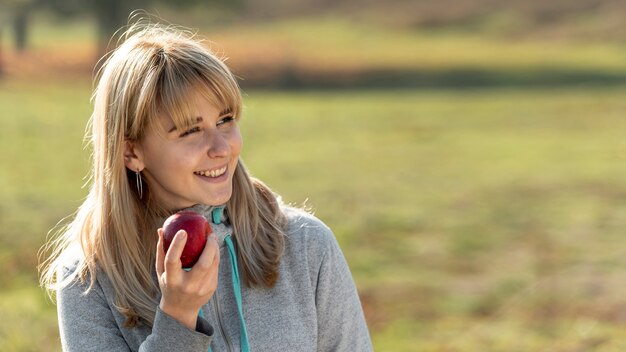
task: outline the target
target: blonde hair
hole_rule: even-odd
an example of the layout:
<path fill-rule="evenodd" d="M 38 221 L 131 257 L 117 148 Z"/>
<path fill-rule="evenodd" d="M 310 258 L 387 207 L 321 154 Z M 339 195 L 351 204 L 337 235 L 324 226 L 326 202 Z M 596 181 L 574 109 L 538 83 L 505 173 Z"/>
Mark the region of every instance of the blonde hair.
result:
<path fill-rule="evenodd" d="M 135 173 L 125 167 L 123 156 L 125 141 L 141 140 L 147 128 L 158 126 L 154 121 L 159 112 L 167 112 L 179 129 L 190 125 L 191 107 L 186 96 L 193 90 L 199 90 L 218 108 L 231 111 L 236 119 L 240 119 L 242 107 L 240 90 L 230 70 L 189 31 L 153 24 L 139 23 L 131 26 L 124 36 L 125 40 L 108 58 L 99 72 L 98 83 L 93 96 L 94 110 L 89 122 L 86 137 L 93 149 L 89 193 L 71 222 L 57 231 L 57 235 L 42 248 L 43 252 L 51 254 L 41 263 L 41 283 L 52 293 L 78 278 L 82 282 L 89 282 L 88 290 L 93 287 L 98 272 L 105 273 L 116 291 L 115 303 L 117 310 L 126 316 L 126 326 L 133 327 L 141 322 L 152 326 L 157 304 L 156 298 L 159 288 L 154 276 L 157 219 L 167 216 L 167 210 L 160 208 L 152 198 L 145 182 L 143 196 L 139 197 L 136 186 Z M 233 192 L 226 209 L 238 248 L 237 255 L 245 285 L 273 287 L 278 277 L 278 266 L 283 252 L 285 217 L 280 210 L 277 198 L 265 184 L 249 175 L 243 163 L 240 159 L 233 178 Z M 80 258 L 73 274 L 64 278 L 61 269 L 68 266 L 67 259 L 76 257 Z"/>

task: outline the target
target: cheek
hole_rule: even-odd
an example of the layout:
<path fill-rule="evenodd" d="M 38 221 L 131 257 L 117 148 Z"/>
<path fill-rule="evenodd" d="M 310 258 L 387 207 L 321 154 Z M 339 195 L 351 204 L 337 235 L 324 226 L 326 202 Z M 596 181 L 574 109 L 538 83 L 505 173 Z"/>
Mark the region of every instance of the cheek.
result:
<path fill-rule="evenodd" d="M 189 167 L 189 157 L 192 153 L 181 153 L 176 151 L 175 148 L 162 147 L 153 149 L 153 153 L 150 154 L 150 158 L 147 158 L 146 166 L 160 182 L 167 182 L 176 176 L 178 174 L 170 171 L 175 170 L 184 170 Z"/>
<path fill-rule="evenodd" d="M 236 129 L 230 137 L 229 139 L 229 143 L 233 159 L 237 159 L 241 151 L 243 144 L 243 142 L 239 129 Z"/>

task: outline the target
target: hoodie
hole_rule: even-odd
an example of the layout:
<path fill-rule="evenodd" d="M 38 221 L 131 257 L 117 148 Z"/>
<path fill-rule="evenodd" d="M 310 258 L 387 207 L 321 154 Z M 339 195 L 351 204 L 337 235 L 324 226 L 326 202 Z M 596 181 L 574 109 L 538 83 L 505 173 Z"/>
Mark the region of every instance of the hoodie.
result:
<path fill-rule="evenodd" d="M 280 263 L 278 281 L 273 288 L 248 287 L 237 284 L 237 264 L 233 257 L 233 244 L 228 237 L 235 236 L 221 207 L 197 205 L 189 209 L 203 214 L 210 222 L 218 240 L 221 256 L 217 289 L 212 297 L 200 310 L 195 330 L 189 329 L 157 308 L 153 326 L 123 327 L 126 318 L 114 308 L 115 292 L 106 275 L 101 270 L 97 273 L 95 286 L 85 294 L 88 283 L 75 281 L 57 291 L 57 307 L 62 347 L 64 351 L 210 351 L 215 352 L 248 350 L 256 352 L 275 351 L 372 351 L 372 345 L 357 292 L 346 261 L 331 230 L 317 218 L 301 210 L 287 207 L 283 208 L 288 220 L 284 253 Z M 77 261 L 64 268 L 64 277 L 70 276 L 76 268 Z"/>

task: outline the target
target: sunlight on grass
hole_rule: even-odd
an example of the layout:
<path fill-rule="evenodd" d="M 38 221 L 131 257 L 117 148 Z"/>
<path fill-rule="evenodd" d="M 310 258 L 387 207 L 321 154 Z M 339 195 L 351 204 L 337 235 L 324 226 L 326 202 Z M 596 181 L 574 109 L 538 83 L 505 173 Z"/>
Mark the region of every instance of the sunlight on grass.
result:
<path fill-rule="evenodd" d="M 243 157 L 254 174 L 264 180 L 289 202 L 299 204 L 305 201 L 334 229 L 353 271 L 377 348 L 403 351 L 419 345 L 426 351 L 453 344 L 458 351 L 471 351 L 480 346 L 494 346 L 494 351 L 525 334 L 536 321 L 551 333 L 533 332 L 519 350 L 564 344 L 572 335 L 559 325 L 586 320 L 600 322 L 599 338 L 609 339 L 616 330 L 608 311 L 588 300 L 585 287 L 598 287 L 593 300 L 618 305 L 620 292 L 611 282 L 626 271 L 621 250 L 615 246 L 626 223 L 625 188 L 620 176 L 626 172 L 622 131 L 626 128 L 621 114 L 626 108 L 623 89 L 510 90 L 422 91 L 247 92 L 242 130 L 245 140 Z M 3 197 L 1 225 L 10 233 L 24 233 L 18 237 L 2 237 L 2 246 L 13 251 L 0 252 L 0 262 L 10 269 L 2 282 L 7 303 L 1 307 L 17 322 L 15 326 L 40 324 L 46 339 L 54 339 L 54 310 L 41 308 L 41 292 L 32 286 L 15 286 L 14 281 L 26 274 L 33 286 L 36 249 L 42 244 L 46 233 L 61 217 L 71 213 L 80 202 L 87 155 L 82 149 L 82 132 L 88 116 L 89 83 L 36 85 L 15 82 L 0 88 L 0 103 L 14 107 L 2 120 L 0 144 L 11 153 L 3 154 L 3 162 L 13 166 L 0 172 L 0 191 Z M 24 351 L 28 338 L 12 325 L 3 328 L 11 346 Z M 553 309 L 554 318 L 544 319 L 545 309 Z M 477 331 L 464 329 L 463 324 L 482 327 Z M 20 306 L 10 303 L 17 297 L 24 297 Z M 30 170 L 45 169 L 45 177 Z M 574 339 L 571 346 L 588 340 Z"/>
<path fill-rule="evenodd" d="M 6 351 L 60 351 L 60 341 L 59 341 L 55 307 L 40 289 L 31 283 L 27 286 L 20 286 L 0 289 L 0 310 L 2 317 L 0 324 L 0 333 L 2 349 Z"/>
<path fill-rule="evenodd" d="M 244 115 L 241 125 L 245 143 L 242 156 L 252 173 L 266 182 L 289 203 L 306 204 L 334 230 L 347 258 L 360 293 L 376 350 L 391 351 L 621 351 L 624 347 L 625 250 L 620 246 L 626 224 L 626 192 L 625 87 L 580 86 L 556 88 L 460 89 L 357 89 L 276 91 L 246 90 Z M 0 266 L 5 269 L 0 281 L 0 345 L 12 351 L 59 350 L 55 309 L 36 285 L 36 252 L 55 223 L 75 210 L 86 193 L 82 187 L 88 166 L 88 151 L 83 150 L 83 131 L 90 113 L 88 77 L 26 81 L 11 78 L 0 81 L 0 161 L 7 166 L 0 169 L 0 225 L 7 236 L 0 236 Z M 272 62 L 279 66 L 293 63 L 346 70 L 372 68 L 453 72 L 465 68 L 484 69 L 490 74 L 524 75 L 532 70 L 555 69 L 622 75 L 626 66 L 626 49 L 612 42 L 554 42 L 541 38 L 515 40 L 498 34 L 499 26 L 521 26 L 508 18 L 493 19 L 491 31 L 385 29 L 334 17 L 240 24 L 232 27 L 208 26 L 200 31 L 234 57 Z M 91 25 L 82 21 L 59 25 L 47 18 L 32 28 L 35 48 L 87 47 L 91 41 Z"/>
<path fill-rule="evenodd" d="M 256 62 L 274 61 L 277 65 L 290 65 L 352 71 L 362 69 L 429 70 L 434 72 L 456 70 L 496 70 L 502 74 L 512 70 L 527 75 L 534 70 L 582 70 L 607 74 L 623 72 L 626 67 L 626 48 L 611 42 L 580 42 L 545 40 L 534 38 L 512 38 L 481 32 L 445 29 L 439 30 L 416 29 L 412 31 L 404 29 L 385 28 L 343 18 L 329 16 L 322 18 L 301 18 L 275 21 L 264 23 L 242 23 L 220 26 L 212 25 L 199 29 L 200 33 L 215 50 L 233 58 L 238 65 L 249 65 L 244 59 L 254 56 Z M 83 51 L 95 47 L 95 26 L 85 19 L 64 22 L 44 16 L 33 24 L 31 38 L 35 48 L 48 49 L 72 48 Z"/>

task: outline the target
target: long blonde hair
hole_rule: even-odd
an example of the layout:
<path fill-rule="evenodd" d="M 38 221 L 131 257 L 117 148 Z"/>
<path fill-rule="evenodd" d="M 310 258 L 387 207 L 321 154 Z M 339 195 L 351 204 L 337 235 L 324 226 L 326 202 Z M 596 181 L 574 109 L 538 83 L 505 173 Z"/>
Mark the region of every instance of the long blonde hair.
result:
<path fill-rule="evenodd" d="M 108 58 L 99 72 L 98 83 L 93 96 L 94 110 L 89 122 L 86 138 L 92 147 L 92 166 L 88 196 L 70 223 L 58 229 L 55 237 L 44 246 L 42 253 L 50 253 L 40 266 L 42 284 L 52 292 L 77 279 L 89 283 L 88 290 L 93 287 L 98 272 L 105 273 L 116 291 L 115 303 L 117 310 L 126 316 L 126 326 L 132 327 L 142 323 L 152 326 L 157 304 L 156 298 L 159 288 L 154 279 L 154 269 L 157 221 L 168 213 L 152 198 L 145 181 L 143 196 L 139 196 L 136 186 L 135 173 L 125 167 L 123 156 L 125 142 L 141 140 L 147 128 L 156 128 L 154 121 L 159 112 L 167 112 L 179 129 L 192 124 L 189 103 L 185 97 L 193 90 L 199 90 L 217 107 L 230 110 L 236 119 L 240 119 L 242 107 L 240 90 L 234 77 L 226 65 L 189 32 L 168 26 L 139 23 L 131 26 L 124 36 L 125 40 Z M 250 176 L 240 159 L 233 178 L 233 193 L 226 205 L 226 210 L 233 229 L 238 248 L 238 259 L 245 285 L 271 287 L 276 283 L 279 263 L 283 252 L 285 217 L 279 208 L 279 202 L 270 189 L 260 181 Z M 64 278 L 61 270 L 68 265 L 68 258 L 78 258 L 77 267 L 73 274 Z"/>

